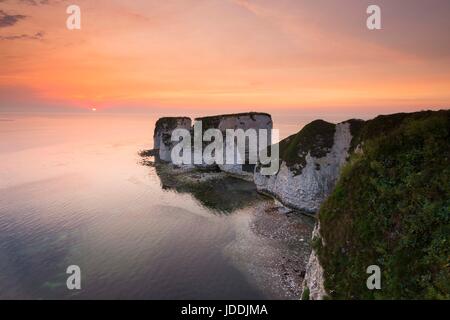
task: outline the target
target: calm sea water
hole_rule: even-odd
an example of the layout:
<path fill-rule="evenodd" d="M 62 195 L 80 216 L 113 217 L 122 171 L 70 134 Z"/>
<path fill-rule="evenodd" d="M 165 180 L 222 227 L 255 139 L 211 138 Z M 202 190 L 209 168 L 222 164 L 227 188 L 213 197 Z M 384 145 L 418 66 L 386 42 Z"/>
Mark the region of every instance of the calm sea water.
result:
<path fill-rule="evenodd" d="M 254 209 L 255 199 L 261 201 L 251 185 L 235 181 L 225 190 L 216 192 L 228 194 L 226 199 L 212 199 L 198 190 L 194 193 L 166 188 L 163 180 L 152 167 L 142 166 L 137 151 L 152 147 L 153 126 L 156 119 L 146 116 L 48 115 L 34 116 L 0 115 L 0 299 L 23 298 L 27 299 L 82 298 L 117 299 L 238 299 L 277 298 L 255 285 L 251 274 L 235 263 L 229 249 L 234 246 L 240 233 L 247 232 L 245 223 Z M 82 291 L 69 291 L 66 287 L 66 268 L 70 265 L 79 265 L 82 273 Z"/>

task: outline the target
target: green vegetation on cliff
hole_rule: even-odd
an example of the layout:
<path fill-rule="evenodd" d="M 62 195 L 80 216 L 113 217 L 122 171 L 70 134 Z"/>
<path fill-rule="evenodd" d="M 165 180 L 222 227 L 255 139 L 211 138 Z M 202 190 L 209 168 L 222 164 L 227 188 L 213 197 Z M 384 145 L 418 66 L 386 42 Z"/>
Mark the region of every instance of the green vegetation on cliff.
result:
<path fill-rule="evenodd" d="M 336 125 L 322 120 L 317 120 L 308 124 L 298 133 L 290 136 L 280 142 L 279 151 L 280 149 L 280 160 L 285 161 L 288 166 L 292 168 L 290 169 L 297 174 L 301 174 L 303 168 L 306 164 L 306 157 L 309 152 L 312 157 L 320 158 L 325 156 L 331 149 L 333 145 Z"/>
<path fill-rule="evenodd" d="M 242 113 L 226 114 L 220 115 L 210 116 L 195 118 L 195 121 L 202 121 L 202 126 L 204 131 L 211 128 L 218 128 L 221 121 L 226 119 L 229 118 L 237 118 L 239 121 L 241 117 L 249 117 L 254 121 L 256 121 L 256 116 L 264 116 L 268 118 L 268 119 L 272 119 L 270 114 L 261 112 L 245 112 L 247 113 Z M 267 123 L 267 125 L 271 125 L 271 120 Z"/>
<path fill-rule="evenodd" d="M 359 131 L 358 140 L 363 146 L 363 153 L 353 154 L 332 194 L 323 205 L 319 213 L 321 235 L 325 245 L 318 241 L 313 241 L 325 273 L 325 288 L 332 299 L 450 299 L 450 111 L 443 111 L 383 116 L 367 122 Z M 371 265 L 380 265 L 382 289 L 371 291 L 366 288 L 366 268 Z"/>

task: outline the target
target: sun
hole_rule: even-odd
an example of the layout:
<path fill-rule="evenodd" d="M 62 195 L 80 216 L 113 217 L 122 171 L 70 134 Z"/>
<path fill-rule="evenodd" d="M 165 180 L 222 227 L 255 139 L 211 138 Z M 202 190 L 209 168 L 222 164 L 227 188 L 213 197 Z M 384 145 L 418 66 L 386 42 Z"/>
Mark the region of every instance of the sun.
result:
<path fill-rule="evenodd" d="M 91 110 L 92 112 L 96 112 L 98 110 L 94 107 L 92 107 Z"/>

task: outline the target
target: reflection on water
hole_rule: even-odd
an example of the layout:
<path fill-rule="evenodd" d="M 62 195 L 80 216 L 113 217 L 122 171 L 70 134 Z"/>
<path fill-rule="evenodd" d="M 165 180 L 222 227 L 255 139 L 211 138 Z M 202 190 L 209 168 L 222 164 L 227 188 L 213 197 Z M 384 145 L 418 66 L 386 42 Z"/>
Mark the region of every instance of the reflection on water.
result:
<path fill-rule="evenodd" d="M 214 212 L 228 214 L 240 209 L 251 206 L 260 201 L 265 199 L 256 192 L 256 187 L 254 183 L 237 178 L 229 176 L 222 172 L 209 172 L 200 170 L 192 171 L 186 171 L 180 170 L 171 165 L 159 162 L 152 163 L 156 173 L 160 179 L 163 190 L 173 190 L 179 193 L 187 193 L 193 196 L 202 206 L 207 208 Z"/>
<path fill-rule="evenodd" d="M 229 178 L 222 180 L 212 180 L 193 188 L 189 181 L 178 183 L 161 168 L 142 166 L 137 151 L 151 148 L 154 119 L 140 116 L 109 116 L 89 115 L 43 116 L 39 117 L 4 115 L 0 127 L 0 258 L 0 299 L 24 298 L 31 299 L 75 298 L 126 299 L 251 299 L 280 297 L 258 285 L 247 261 L 243 265 L 237 262 L 243 243 L 259 250 L 267 245 L 256 237 L 251 242 L 245 241 L 252 232 L 248 223 L 259 205 L 268 201 L 257 195 L 252 184 Z M 73 264 L 80 265 L 82 273 L 82 291 L 68 291 L 66 287 L 66 267 Z"/>

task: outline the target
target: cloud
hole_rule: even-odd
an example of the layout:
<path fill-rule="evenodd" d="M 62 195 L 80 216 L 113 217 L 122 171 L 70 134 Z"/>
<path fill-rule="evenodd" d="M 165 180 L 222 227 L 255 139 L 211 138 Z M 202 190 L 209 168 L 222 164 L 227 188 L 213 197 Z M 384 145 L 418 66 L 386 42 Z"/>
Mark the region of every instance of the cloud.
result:
<path fill-rule="evenodd" d="M 48 5 L 55 4 L 66 1 L 67 0 L 14 0 L 20 4 L 36 6 L 43 5 Z M 8 0 L 0 0 L 0 3 L 4 2 L 8 2 Z M 14 1 L 10 0 L 9 2 L 13 2 Z"/>
<path fill-rule="evenodd" d="M 0 41 L 7 40 L 42 40 L 44 36 L 44 33 L 42 32 L 38 32 L 36 33 L 31 35 L 25 34 L 16 35 L 4 36 L 0 36 Z"/>
<path fill-rule="evenodd" d="M 39 0 L 41 1 L 35 0 L 20 0 L 20 2 L 25 3 L 32 5 L 47 4 L 48 4 L 48 0 Z"/>
<path fill-rule="evenodd" d="M 0 28 L 13 26 L 21 20 L 22 20 L 28 17 L 24 15 L 13 15 L 9 14 L 2 10 L 0 10 Z"/>
<path fill-rule="evenodd" d="M 231 2 L 239 6 L 244 8 L 253 13 L 256 15 L 261 15 L 261 7 L 257 5 L 254 3 L 252 3 L 248 0 L 231 0 Z"/>
<path fill-rule="evenodd" d="M 18 0 L 17 2 L 24 4 L 32 5 L 37 6 L 35 5 L 48 4 L 49 2 L 49 0 Z M 0 2 L 7 2 L 7 0 L 0 0 Z"/>

